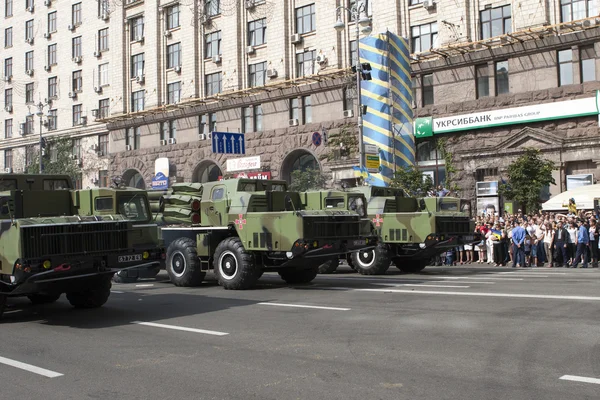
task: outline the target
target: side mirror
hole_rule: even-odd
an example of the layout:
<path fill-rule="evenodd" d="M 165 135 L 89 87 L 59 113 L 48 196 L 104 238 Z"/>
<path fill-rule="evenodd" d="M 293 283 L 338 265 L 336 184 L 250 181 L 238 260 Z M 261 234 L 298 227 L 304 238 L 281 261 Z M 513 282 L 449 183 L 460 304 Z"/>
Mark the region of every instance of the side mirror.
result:
<path fill-rule="evenodd" d="M 290 196 L 286 194 L 285 199 L 285 210 L 288 211 L 295 211 L 295 208 L 292 200 Z"/>

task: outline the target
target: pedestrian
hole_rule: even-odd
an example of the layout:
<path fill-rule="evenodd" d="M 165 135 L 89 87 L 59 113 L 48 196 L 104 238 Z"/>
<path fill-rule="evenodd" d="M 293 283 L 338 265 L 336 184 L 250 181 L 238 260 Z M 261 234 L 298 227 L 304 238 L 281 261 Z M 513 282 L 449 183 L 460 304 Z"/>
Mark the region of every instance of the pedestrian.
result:
<path fill-rule="evenodd" d="M 524 243 L 526 234 L 526 231 L 524 227 L 525 224 L 520 225 L 516 223 L 512 231 L 513 255 L 513 262 L 512 266 L 513 268 L 517 267 L 518 268 L 525 265 Z"/>
<path fill-rule="evenodd" d="M 554 229 L 553 231 L 552 226 L 549 222 L 545 224 L 546 229 L 544 235 L 543 242 L 544 250 L 546 257 L 546 262 L 548 263 L 548 267 L 552 268 L 553 264 L 553 259 L 552 244 L 554 240 Z"/>
<path fill-rule="evenodd" d="M 492 264 L 494 260 L 493 253 L 494 238 L 493 240 L 494 235 L 491 224 L 487 224 L 488 230 L 486 234 L 486 238 L 487 260 L 487 264 Z"/>
<path fill-rule="evenodd" d="M 466 256 L 466 259 L 465 264 L 471 264 L 474 260 L 473 244 L 471 243 L 469 244 L 465 244 L 464 247 L 464 252 Z"/>
<path fill-rule="evenodd" d="M 583 258 L 583 263 L 582 268 L 588 268 L 587 248 L 589 244 L 589 235 L 587 229 L 584 224 L 584 219 L 578 219 L 577 222 L 578 227 L 577 238 L 577 248 L 575 256 L 572 264 L 572 268 L 577 268 L 579 261 Z"/>
<path fill-rule="evenodd" d="M 572 266 L 574 255 L 575 257 L 577 242 L 577 234 L 578 230 L 575 221 L 570 221 L 567 226 L 567 232 L 569 233 L 568 240 L 568 245 L 567 247 L 569 260 L 567 264 Z"/>
<path fill-rule="evenodd" d="M 498 267 L 503 266 L 505 258 L 504 249 L 504 244 L 502 241 L 505 233 L 501 229 L 499 225 L 495 225 L 492 235 L 493 257 L 494 266 Z"/>
<path fill-rule="evenodd" d="M 598 230 L 595 218 L 593 216 L 590 220 L 589 237 L 589 244 L 591 264 L 592 269 L 598 267 L 598 258 L 599 252 L 598 245 L 598 241 L 600 233 Z"/>
<path fill-rule="evenodd" d="M 555 254 L 556 266 L 562 266 L 567 267 L 568 259 L 568 251 L 567 251 L 569 236 L 567 229 L 565 229 L 561 220 L 559 220 L 557 226 L 554 236 L 554 242 Z M 562 264 L 559 263 L 559 257 L 561 258 Z"/>
<path fill-rule="evenodd" d="M 545 261 L 543 251 L 544 253 L 543 240 L 545 234 L 543 228 L 542 230 L 542 225 L 538 225 L 537 222 L 534 226 L 534 235 L 532 238 L 532 255 L 533 261 L 532 266 L 538 267 Z"/>

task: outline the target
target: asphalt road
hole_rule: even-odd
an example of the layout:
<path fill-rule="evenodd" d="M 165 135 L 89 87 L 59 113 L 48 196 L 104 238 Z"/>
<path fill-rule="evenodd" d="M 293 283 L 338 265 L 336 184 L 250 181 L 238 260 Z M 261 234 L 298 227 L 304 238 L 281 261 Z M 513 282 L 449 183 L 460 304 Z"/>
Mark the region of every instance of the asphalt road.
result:
<path fill-rule="evenodd" d="M 318 277 L 312 284 L 294 287 L 285 284 L 276 274 L 264 274 L 257 289 L 248 291 L 225 291 L 211 281 L 199 288 L 175 288 L 165 276 L 135 284 L 113 285 L 113 293 L 105 308 L 88 311 L 72 309 L 63 297 L 55 305 L 31 306 L 26 299 L 12 299 L 0 327 L 1 399 L 345 399 L 600 399 L 600 271 L 596 269 L 516 269 L 473 266 L 464 268 L 429 267 L 420 274 L 399 274 L 393 266 L 385 277 L 363 277 L 343 267 L 334 275 Z"/>

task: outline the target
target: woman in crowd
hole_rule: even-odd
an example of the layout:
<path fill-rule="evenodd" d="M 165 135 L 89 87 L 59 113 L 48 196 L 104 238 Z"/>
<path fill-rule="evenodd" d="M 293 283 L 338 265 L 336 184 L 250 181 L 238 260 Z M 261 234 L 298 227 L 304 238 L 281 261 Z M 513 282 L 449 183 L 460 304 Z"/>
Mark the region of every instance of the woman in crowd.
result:
<path fill-rule="evenodd" d="M 592 268 L 598 264 L 598 256 L 599 252 L 598 245 L 598 239 L 600 232 L 598 231 L 596 221 L 594 217 L 590 218 L 589 237 L 589 244 L 590 256 Z"/>
<path fill-rule="evenodd" d="M 550 222 L 546 222 L 545 227 L 543 243 L 546 259 L 550 268 L 553 264 L 553 256 L 552 245 L 554 240 L 554 236 L 555 230 Z"/>
<path fill-rule="evenodd" d="M 573 263 L 576 252 L 577 240 L 577 227 L 575 222 L 573 220 L 568 224 L 567 231 L 569 235 L 568 240 L 567 250 L 568 248 L 567 255 L 569 259 L 568 262 L 569 266 Z"/>

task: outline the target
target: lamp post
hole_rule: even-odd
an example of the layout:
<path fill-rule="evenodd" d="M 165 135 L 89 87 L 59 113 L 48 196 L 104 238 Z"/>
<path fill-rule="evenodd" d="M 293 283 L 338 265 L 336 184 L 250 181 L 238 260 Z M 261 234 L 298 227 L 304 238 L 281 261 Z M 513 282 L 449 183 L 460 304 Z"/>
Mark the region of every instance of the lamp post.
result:
<path fill-rule="evenodd" d="M 363 33 L 368 34 L 371 30 L 370 25 L 371 21 L 366 14 L 366 2 L 359 0 L 354 3 L 351 9 L 343 6 L 336 7 L 337 20 L 333 27 L 336 31 L 341 32 L 346 28 L 346 24 L 342 21 L 341 10 L 346 10 L 351 14 L 355 22 L 356 56 L 357 54 L 356 73 L 356 80 L 358 105 L 357 120 L 357 124 L 359 132 L 359 164 L 361 172 L 365 165 L 364 158 L 363 129 L 363 110 L 361 94 L 361 85 L 363 69 L 360 59 L 360 32 L 362 27 Z"/>
<path fill-rule="evenodd" d="M 43 111 L 45 106 L 49 106 L 49 102 L 45 104 L 40 101 L 37 106 L 38 110 L 37 110 L 36 114 L 39 118 L 39 127 L 40 131 L 39 136 L 39 173 L 42 174 L 43 172 L 43 160 L 42 156 L 43 150 L 43 138 L 42 134 L 43 122 L 43 118 L 44 114 Z"/>

